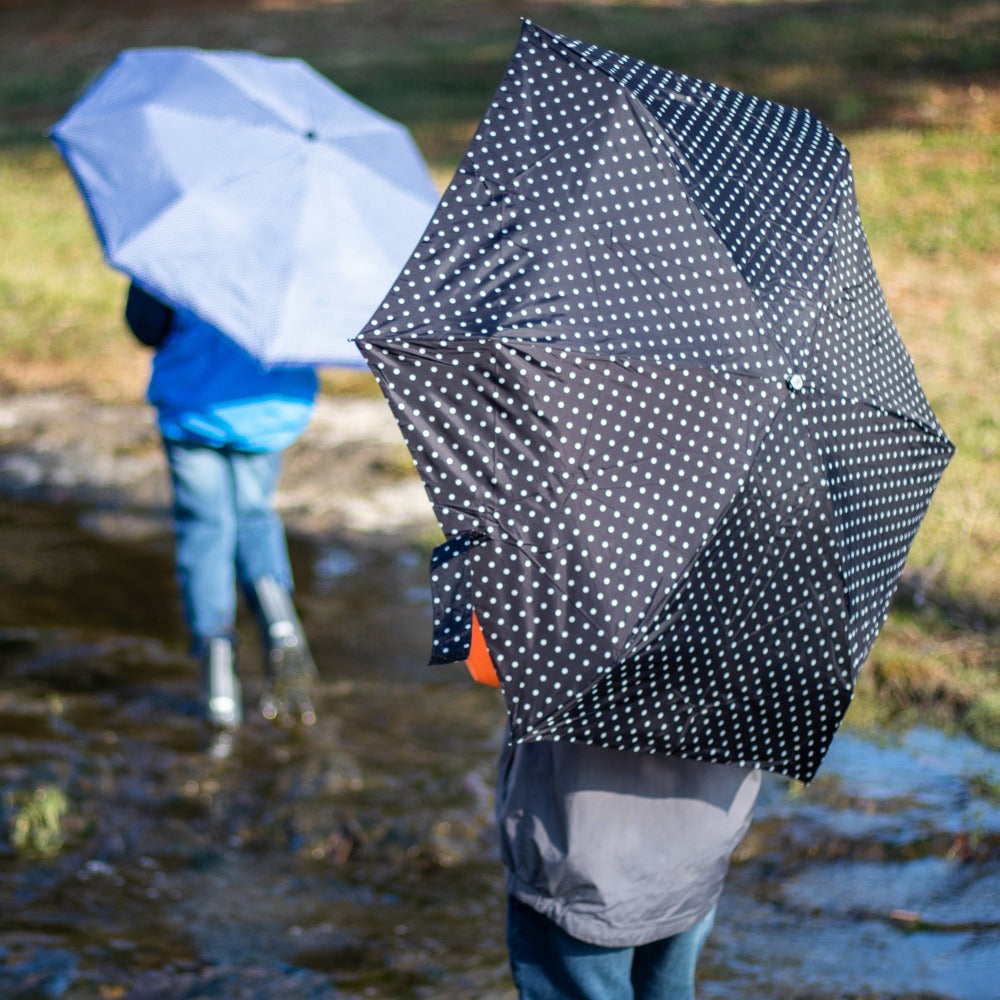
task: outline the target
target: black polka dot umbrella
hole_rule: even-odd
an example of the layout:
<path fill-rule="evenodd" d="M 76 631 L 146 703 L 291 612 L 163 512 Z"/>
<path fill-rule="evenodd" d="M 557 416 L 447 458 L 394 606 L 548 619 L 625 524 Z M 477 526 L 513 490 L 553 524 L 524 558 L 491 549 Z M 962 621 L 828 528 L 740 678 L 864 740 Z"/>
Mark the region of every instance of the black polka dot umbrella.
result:
<path fill-rule="evenodd" d="M 860 223 L 847 151 L 814 116 L 560 36 L 526 22 L 506 75 L 420 245 L 359 341 L 403 431 L 447 539 L 433 556 L 434 662 L 467 658 L 476 624 L 501 682 L 515 740 L 571 741 L 717 761 L 745 762 L 804 780 L 812 778 L 850 701 L 857 674 L 882 624 L 912 540 L 953 449 L 925 399 L 884 301 Z"/>

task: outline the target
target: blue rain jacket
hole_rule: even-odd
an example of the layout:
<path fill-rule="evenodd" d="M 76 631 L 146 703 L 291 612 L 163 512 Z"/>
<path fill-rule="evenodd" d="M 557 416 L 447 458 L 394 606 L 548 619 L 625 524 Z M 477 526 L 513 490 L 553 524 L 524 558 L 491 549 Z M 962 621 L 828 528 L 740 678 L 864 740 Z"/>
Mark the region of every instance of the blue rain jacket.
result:
<path fill-rule="evenodd" d="M 174 315 L 170 332 L 155 354 L 146 398 L 157 409 L 160 431 L 166 439 L 258 452 L 286 449 L 302 432 L 310 418 L 319 381 L 312 367 L 282 367 L 265 370 L 249 353 L 215 328 L 190 313 L 178 310 Z"/>

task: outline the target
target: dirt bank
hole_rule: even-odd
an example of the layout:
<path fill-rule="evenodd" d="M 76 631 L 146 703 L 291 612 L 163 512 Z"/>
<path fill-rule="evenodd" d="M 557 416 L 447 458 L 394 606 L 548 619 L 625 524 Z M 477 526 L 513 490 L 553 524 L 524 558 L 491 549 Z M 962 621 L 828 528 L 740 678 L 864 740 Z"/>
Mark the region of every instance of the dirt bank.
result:
<path fill-rule="evenodd" d="M 169 501 L 167 474 L 151 407 L 139 403 L 105 404 L 78 394 L 35 391 L 0 398 L 0 493 L 48 502 L 81 502 L 92 509 L 87 524 L 108 537 L 134 536 L 164 529 Z M 420 482 L 413 471 L 389 409 L 380 397 L 320 397 L 307 433 L 289 450 L 277 501 L 290 531 L 318 536 L 360 536 L 373 544 L 384 538 L 414 538 L 434 528 L 434 518 Z"/>

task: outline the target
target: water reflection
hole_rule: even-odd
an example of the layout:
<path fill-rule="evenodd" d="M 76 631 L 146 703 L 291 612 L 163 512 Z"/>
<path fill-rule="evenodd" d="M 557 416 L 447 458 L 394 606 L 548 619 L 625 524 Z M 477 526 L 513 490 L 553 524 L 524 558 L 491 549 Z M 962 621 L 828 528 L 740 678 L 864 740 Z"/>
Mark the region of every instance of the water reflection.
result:
<path fill-rule="evenodd" d="M 416 552 L 297 542 L 293 548 L 300 608 L 321 672 L 318 725 L 307 732 L 251 719 L 221 754 L 196 716 L 196 673 L 187 658 L 171 584 L 169 539 L 160 534 L 112 542 L 82 530 L 78 511 L 0 503 L 0 776 L 7 792 L 50 786 L 66 795 L 62 849 L 48 857 L 0 847 L 0 995 L 14 997 L 465 998 L 512 1000 L 504 948 L 501 874 L 490 822 L 492 766 L 503 714 L 495 692 L 472 685 L 460 668 L 428 667 L 429 619 L 424 558 Z M 779 779 L 768 779 L 756 822 L 736 861 L 703 966 L 702 998 L 994 997 L 1000 960 L 1000 758 L 964 740 L 919 729 L 877 744 L 847 732 L 838 735 L 819 780 L 800 795 Z M 255 703 L 262 674 L 248 617 L 241 666 L 248 705 Z"/>
<path fill-rule="evenodd" d="M 716 935 L 711 942 L 712 981 L 701 994 L 709 998 L 779 997 L 824 998 L 861 997 L 962 998 L 966 1000 L 991 1000 L 1000 994 L 1000 755 L 962 738 L 919 727 L 902 734 L 881 734 L 878 742 L 846 731 L 838 734 L 818 779 L 801 795 L 789 797 L 785 783 L 768 778 L 754 827 L 720 909 L 720 920 L 735 932 Z"/>

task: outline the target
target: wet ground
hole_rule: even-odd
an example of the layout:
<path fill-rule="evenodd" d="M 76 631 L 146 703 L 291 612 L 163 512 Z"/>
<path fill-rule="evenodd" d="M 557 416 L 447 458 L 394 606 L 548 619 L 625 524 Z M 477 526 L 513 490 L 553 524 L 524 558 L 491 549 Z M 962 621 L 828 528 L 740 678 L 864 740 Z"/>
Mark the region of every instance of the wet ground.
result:
<path fill-rule="evenodd" d="M 292 542 L 301 610 L 321 671 L 318 724 L 311 730 L 280 728 L 253 717 L 230 746 L 218 743 L 196 717 L 196 672 L 186 657 L 171 580 L 169 536 L 163 531 L 107 532 L 107 517 L 96 509 L 0 498 L 0 769 L 6 837 L 0 838 L 0 997 L 267 1000 L 289 998 L 455 998 L 513 1000 L 503 945 L 502 881 L 490 820 L 492 767 L 503 715 L 497 693 L 471 684 L 461 668 L 423 666 L 430 636 L 425 557 L 413 547 L 297 536 Z M 751 833 L 738 853 L 702 967 L 702 1000 L 774 998 L 1000 998 L 1000 756 L 958 737 L 921 729 L 871 738 L 842 731 L 817 781 L 806 790 L 769 777 Z M 261 678 L 255 637 L 248 629 L 241 644 L 245 692 L 252 703 Z M 35 838 L 15 847 L 15 821 L 35 808 Z"/>

